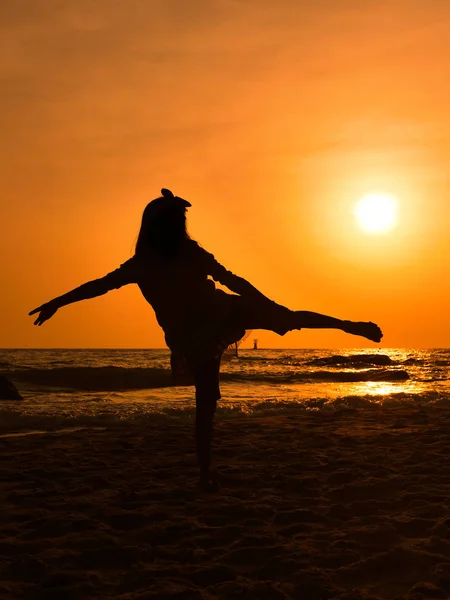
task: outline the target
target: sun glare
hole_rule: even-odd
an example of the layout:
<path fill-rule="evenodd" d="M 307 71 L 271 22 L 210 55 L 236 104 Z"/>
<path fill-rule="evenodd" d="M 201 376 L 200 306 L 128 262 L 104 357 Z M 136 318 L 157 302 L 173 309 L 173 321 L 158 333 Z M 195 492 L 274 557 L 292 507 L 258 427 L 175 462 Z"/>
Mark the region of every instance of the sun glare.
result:
<path fill-rule="evenodd" d="M 388 194 L 374 193 L 365 195 L 357 202 L 354 211 L 358 224 L 365 232 L 374 234 L 384 233 L 394 228 L 397 223 L 397 216 L 398 204 L 396 198 Z"/>

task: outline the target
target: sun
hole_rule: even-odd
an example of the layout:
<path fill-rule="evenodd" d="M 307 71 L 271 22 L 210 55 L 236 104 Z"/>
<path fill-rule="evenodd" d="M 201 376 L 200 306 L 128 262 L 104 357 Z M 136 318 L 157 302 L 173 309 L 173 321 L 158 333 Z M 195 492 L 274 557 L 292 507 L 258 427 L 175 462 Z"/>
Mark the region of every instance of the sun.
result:
<path fill-rule="evenodd" d="M 359 225 L 366 233 L 377 234 L 385 233 L 393 229 L 397 224 L 398 202 L 394 196 L 382 193 L 373 193 L 364 195 L 355 205 L 354 212 L 355 216 Z"/>

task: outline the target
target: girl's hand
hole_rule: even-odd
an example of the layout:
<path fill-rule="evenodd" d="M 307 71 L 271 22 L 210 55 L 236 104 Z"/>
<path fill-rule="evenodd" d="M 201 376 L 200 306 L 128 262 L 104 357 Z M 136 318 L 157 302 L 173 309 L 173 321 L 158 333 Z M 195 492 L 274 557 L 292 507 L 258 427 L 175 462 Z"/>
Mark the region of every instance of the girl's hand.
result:
<path fill-rule="evenodd" d="M 38 325 L 38 326 L 42 325 L 45 321 L 49 320 L 57 311 L 59 307 L 56 300 L 52 300 L 32 310 L 29 314 L 30 316 L 38 312 L 40 313 L 36 320 L 35 319 L 34 325 Z"/>

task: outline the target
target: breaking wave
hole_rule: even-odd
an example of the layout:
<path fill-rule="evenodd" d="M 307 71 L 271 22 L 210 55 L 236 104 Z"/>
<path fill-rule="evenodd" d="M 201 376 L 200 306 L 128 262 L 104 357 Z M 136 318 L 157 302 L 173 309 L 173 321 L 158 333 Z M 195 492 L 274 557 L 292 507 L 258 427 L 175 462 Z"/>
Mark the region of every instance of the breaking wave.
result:
<path fill-rule="evenodd" d="M 10 407 L 0 408 L 0 438 L 22 435 L 69 432 L 78 429 L 141 426 L 151 423 L 164 423 L 175 420 L 182 423 L 193 423 L 195 414 L 194 402 L 190 406 L 176 407 L 158 407 L 150 405 L 123 414 L 119 411 L 114 411 L 112 407 L 96 414 L 75 413 L 62 407 L 60 413 L 24 413 Z M 260 416 L 295 415 L 310 411 L 328 412 L 362 410 L 396 409 L 409 408 L 425 427 L 429 424 L 427 410 L 436 407 L 450 408 L 450 394 L 434 392 L 419 394 L 395 393 L 386 396 L 343 396 L 335 399 L 319 397 L 295 401 L 268 399 L 245 406 L 224 402 L 219 405 L 215 419 L 225 420 L 241 417 L 251 418 Z"/>
<path fill-rule="evenodd" d="M 22 382 L 35 385 L 55 388 L 85 390 L 108 391 L 116 391 L 161 388 L 174 386 L 170 370 L 161 368 L 132 368 L 109 366 L 103 367 L 61 367 L 46 369 L 38 369 L 34 368 L 11 371 L 8 375 L 16 384 Z M 404 381 L 409 379 L 409 373 L 402 369 L 384 369 L 368 368 L 364 370 L 343 370 L 339 371 L 323 370 L 301 370 L 288 373 L 222 373 L 221 380 L 241 383 L 296 384 L 315 382 L 383 382 Z"/>
<path fill-rule="evenodd" d="M 345 366 L 348 368 L 367 368 L 367 366 L 390 366 L 396 363 L 390 356 L 382 354 L 355 354 L 353 355 L 336 355 L 328 357 L 321 357 L 308 361 L 306 364 L 310 366 L 323 366 L 334 367 Z"/>

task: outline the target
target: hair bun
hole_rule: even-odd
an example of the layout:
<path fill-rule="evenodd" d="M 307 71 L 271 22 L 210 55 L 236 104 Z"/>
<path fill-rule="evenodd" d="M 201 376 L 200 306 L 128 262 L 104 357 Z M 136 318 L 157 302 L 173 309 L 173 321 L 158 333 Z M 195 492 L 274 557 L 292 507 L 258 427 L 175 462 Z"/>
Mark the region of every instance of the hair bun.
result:
<path fill-rule="evenodd" d="M 163 188 L 162 187 L 161 192 L 162 196 L 165 198 L 174 198 L 174 196 L 172 192 L 169 189 Z"/>

